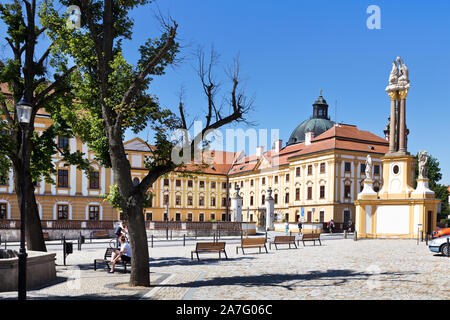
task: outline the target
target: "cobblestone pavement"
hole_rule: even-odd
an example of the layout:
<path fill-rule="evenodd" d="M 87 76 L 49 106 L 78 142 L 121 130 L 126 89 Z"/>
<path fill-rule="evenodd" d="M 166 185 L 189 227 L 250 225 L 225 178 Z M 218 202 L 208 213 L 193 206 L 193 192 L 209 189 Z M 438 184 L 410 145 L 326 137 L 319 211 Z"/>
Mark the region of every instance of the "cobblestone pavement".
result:
<path fill-rule="evenodd" d="M 129 274 L 120 273 L 108 274 L 102 269 L 93 271 L 93 259 L 101 257 L 104 251 L 99 249 L 76 251 L 67 258 L 68 263 L 76 263 L 76 266 L 62 266 L 61 254 L 57 255 L 57 271 L 58 281 L 50 286 L 28 292 L 29 299 L 65 299 L 69 298 L 86 299 L 171 299 L 206 300 L 223 299 L 228 300 L 263 299 L 267 300 L 278 299 L 346 299 L 450 299 L 450 259 L 430 252 L 424 242 L 417 245 L 416 240 L 364 240 L 354 241 L 350 239 L 324 240 L 321 247 L 308 242 L 305 247 L 300 243 L 298 249 L 273 248 L 267 253 L 258 254 L 258 249 L 248 249 L 244 256 L 241 251 L 237 254 L 235 248 L 239 240 L 227 240 L 228 260 L 224 259 L 219 260 L 217 254 L 202 254 L 199 261 L 190 259 L 190 252 L 194 247 L 194 241 L 183 247 L 181 242 L 176 246 L 160 246 L 150 249 L 151 287 L 141 290 L 119 289 L 115 285 L 128 282 Z M 18 296 L 16 292 L 0 293 L 0 298 L 14 299 Z"/>

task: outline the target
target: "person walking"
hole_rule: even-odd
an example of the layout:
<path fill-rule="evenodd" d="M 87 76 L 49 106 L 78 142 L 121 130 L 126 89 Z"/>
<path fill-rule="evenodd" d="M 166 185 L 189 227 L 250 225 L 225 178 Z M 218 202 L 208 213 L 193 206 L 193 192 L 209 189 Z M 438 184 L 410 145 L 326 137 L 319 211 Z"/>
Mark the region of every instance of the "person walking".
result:
<path fill-rule="evenodd" d="M 286 221 L 285 226 L 286 234 L 288 234 L 289 230 L 289 225 L 288 221 Z"/>
<path fill-rule="evenodd" d="M 298 224 L 299 234 L 302 232 L 302 223 L 300 220 Z"/>
<path fill-rule="evenodd" d="M 121 220 L 116 227 L 114 231 L 114 233 L 116 236 L 116 247 L 118 248 L 120 244 L 120 238 L 122 234 L 122 230 L 124 229 L 123 223 Z"/>

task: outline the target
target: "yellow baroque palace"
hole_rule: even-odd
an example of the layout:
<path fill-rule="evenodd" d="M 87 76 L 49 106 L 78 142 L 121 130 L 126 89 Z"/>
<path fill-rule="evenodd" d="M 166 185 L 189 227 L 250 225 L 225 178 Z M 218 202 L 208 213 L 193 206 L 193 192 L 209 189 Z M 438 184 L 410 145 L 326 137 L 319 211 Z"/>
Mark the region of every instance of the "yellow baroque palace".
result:
<path fill-rule="evenodd" d="M 298 125 L 285 145 L 278 139 L 268 151 L 259 146 L 254 155 L 246 155 L 242 152 L 210 151 L 213 161 L 201 172 L 174 172 L 159 179 L 149 190 L 153 195 L 152 205 L 144 210 L 145 219 L 153 221 L 173 220 L 178 221 L 229 221 L 231 216 L 230 201 L 238 185 L 240 194 L 243 198 L 242 215 L 244 221 L 263 223 L 265 212 L 264 200 L 270 187 L 274 199 L 275 217 L 277 221 L 287 220 L 293 223 L 300 220 L 312 222 L 326 222 L 333 218 L 337 225 L 355 220 L 355 201 L 362 190 L 365 177 L 365 162 L 368 154 L 372 156 L 374 188 L 377 192 L 382 185 L 382 158 L 389 149 L 389 143 L 386 139 L 348 124 L 336 124 L 328 118 L 328 105 L 321 94 L 313 105 L 313 116 Z M 118 220 L 121 214 L 100 196 L 107 194 L 114 181 L 111 169 L 100 166 L 94 159 L 94 154 L 77 137 L 67 139 L 59 137 L 57 143 L 61 146 L 68 145 L 71 151 L 80 150 L 90 161 L 96 173 L 90 178 L 73 166 L 67 166 L 55 155 L 55 163 L 57 167 L 56 186 L 41 181 L 36 183 L 35 190 L 41 220 Z M 132 169 L 133 179 L 138 183 L 146 173 L 144 163 L 151 153 L 148 145 L 138 137 L 124 143 Z M 0 219 L 19 219 L 19 208 L 13 188 L 12 169 L 8 177 L 0 178 Z M 36 116 L 35 127 L 36 132 L 45 130 L 51 123 L 50 117 L 43 111 Z"/>

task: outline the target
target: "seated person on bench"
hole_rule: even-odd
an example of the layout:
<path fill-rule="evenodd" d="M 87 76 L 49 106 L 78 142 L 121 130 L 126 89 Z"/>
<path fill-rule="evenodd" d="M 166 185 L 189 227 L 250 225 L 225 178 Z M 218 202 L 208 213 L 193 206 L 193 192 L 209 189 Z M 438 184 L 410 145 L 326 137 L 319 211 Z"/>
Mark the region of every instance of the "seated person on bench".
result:
<path fill-rule="evenodd" d="M 123 234 L 120 238 L 121 247 L 120 251 L 118 250 L 114 250 L 111 257 L 112 259 L 111 269 L 109 273 L 114 273 L 114 271 L 115 265 L 117 261 L 125 262 L 131 262 L 131 250 L 130 245 L 126 242 L 126 238 Z"/>

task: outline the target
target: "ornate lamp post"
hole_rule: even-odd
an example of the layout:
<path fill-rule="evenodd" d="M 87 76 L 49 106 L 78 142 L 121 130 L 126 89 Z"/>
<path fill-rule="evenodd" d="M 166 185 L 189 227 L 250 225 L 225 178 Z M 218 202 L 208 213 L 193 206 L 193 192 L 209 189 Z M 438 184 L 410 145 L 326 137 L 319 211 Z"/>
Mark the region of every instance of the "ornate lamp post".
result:
<path fill-rule="evenodd" d="M 25 93 L 16 106 L 17 114 L 22 136 L 21 140 L 22 168 L 22 174 L 20 178 L 20 185 L 22 196 L 20 210 L 21 221 L 20 228 L 20 250 L 18 256 L 18 300 L 26 300 L 26 269 L 27 255 L 25 245 L 25 220 L 26 216 L 25 207 L 26 207 L 25 200 L 26 191 L 25 190 L 25 167 L 24 160 L 26 152 L 26 143 L 25 139 L 31 117 L 32 109 L 32 105 L 26 100 Z"/>

